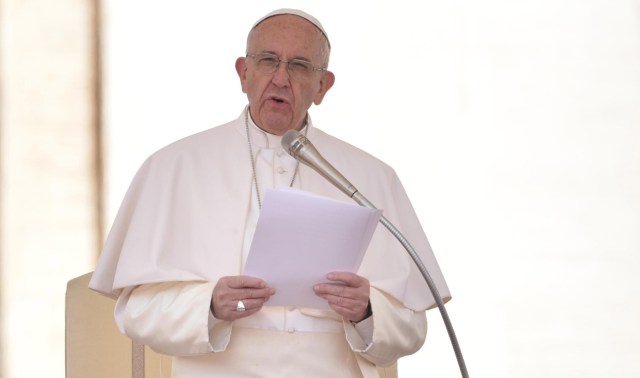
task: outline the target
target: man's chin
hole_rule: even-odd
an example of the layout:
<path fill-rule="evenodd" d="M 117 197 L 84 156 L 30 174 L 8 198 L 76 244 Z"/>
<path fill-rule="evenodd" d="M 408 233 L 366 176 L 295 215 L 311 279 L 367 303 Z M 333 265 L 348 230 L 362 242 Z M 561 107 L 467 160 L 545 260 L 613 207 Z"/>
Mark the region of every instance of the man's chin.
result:
<path fill-rule="evenodd" d="M 290 129 L 295 128 L 292 124 L 292 120 L 291 116 L 279 115 L 270 115 L 262 118 L 262 125 L 259 125 L 262 129 L 270 133 L 278 135 L 282 135 Z"/>

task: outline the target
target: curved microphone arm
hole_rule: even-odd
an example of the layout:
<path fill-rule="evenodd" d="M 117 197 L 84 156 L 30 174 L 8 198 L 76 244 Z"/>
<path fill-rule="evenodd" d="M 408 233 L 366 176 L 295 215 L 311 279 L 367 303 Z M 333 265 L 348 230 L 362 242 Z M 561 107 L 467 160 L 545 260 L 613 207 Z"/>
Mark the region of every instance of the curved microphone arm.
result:
<path fill-rule="evenodd" d="M 293 157 L 313 169 L 348 196 L 362 206 L 374 209 L 378 209 L 352 185 L 348 180 L 320 155 L 311 142 L 303 135 L 297 131 L 291 129 L 282 137 L 282 147 Z M 409 242 L 395 226 L 382 215 L 380 221 L 402 245 L 413 260 L 426 282 L 435 300 L 444 322 L 463 378 L 469 377 L 464 359 L 450 319 L 441 296 L 425 265 Z"/>
<path fill-rule="evenodd" d="M 442 317 L 454 351 L 463 378 L 469 377 L 465 362 L 452 324 L 441 296 L 437 288 L 426 267 L 413 247 L 399 230 L 389 221 L 382 215 L 379 222 L 385 226 L 388 230 L 402 245 L 413 260 L 426 282 L 435 300 Z M 356 191 L 351 198 L 362 206 L 374 209 L 377 208 L 363 196 L 360 192 Z"/>

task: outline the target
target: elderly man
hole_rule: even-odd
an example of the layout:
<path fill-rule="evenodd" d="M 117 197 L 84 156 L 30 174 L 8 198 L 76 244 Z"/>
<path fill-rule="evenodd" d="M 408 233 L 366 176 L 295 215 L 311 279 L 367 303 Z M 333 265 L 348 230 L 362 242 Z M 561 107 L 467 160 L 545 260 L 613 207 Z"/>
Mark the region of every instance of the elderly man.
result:
<path fill-rule="evenodd" d="M 417 248 L 445 299 L 450 295 L 421 226 L 398 179 L 390 167 L 362 151 L 314 128 L 307 110 L 314 104 L 319 105 L 336 80 L 328 69 L 330 44 L 325 30 L 315 18 L 299 10 L 280 9 L 260 19 L 248 34 L 246 55 L 236 60 L 235 68 L 250 103 L 237 120 L 175 142 L 152 155 L 139 170 L 130 187 L 110 233 L 89 287 L 117 298 L 116 321 L 124 334 L 172 357 L 174 378 L 227 377 L 377 377 L 376 367 L 392 365 L 400 357 L 416 352 L 424 342 L 427 330 L 425 311 L 435 303 L 415 266 L 399 244 L 386 230 L 377 228 L 358 272 L 330 272 L 326 282 L 313 287 L 315 294 L 327 301 L 331 310 L 268 305 L 275 291 L 265 280 L 242 274 L 266 188 L 287 186 L 346 201 L 341 192 L 284 152 L 280 145 L 281 135 L 295 128 L 308 136 L 330 161 L 368 195 Z"/>

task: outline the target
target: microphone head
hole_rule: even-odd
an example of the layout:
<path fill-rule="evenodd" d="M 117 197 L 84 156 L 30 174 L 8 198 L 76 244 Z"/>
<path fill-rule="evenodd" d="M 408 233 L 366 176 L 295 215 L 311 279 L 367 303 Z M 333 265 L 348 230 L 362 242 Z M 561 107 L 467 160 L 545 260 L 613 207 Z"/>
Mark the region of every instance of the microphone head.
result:
<path fill-rule="evenodd" d="M 349 181 L 328 162 L 323 158 L 306 136 L 296 130 L 289 130 L 282 136 L 281 145 L 284 150 L 288 152 L 290 156 L 313 169 L 347 195 L 352 198 L 357 190 Z"/>
<path fill-rule="evenodd" d="M 296 130 L 289 130 L 284 134 L 282 138 L 281 143 L 282 148 L 290 154 L 294 158 L 298 159 L 298 155 L 301 148 L 306 145 L 310 144 L 307 139 L 303 134 Z"/>
<path fill-rule="evenodd" d="M 304 136 L 298 131 L 293 129 L 288 131 L 282 136 L 281 143 L 282 148 L 288 151 L 292 147 L 296 140 L 302 136 Z"/>

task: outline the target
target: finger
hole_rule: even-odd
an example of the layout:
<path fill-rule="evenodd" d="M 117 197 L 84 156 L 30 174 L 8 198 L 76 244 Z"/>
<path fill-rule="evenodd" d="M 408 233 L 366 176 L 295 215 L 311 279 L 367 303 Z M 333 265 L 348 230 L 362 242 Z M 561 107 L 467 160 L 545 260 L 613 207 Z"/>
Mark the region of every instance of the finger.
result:
<path fill-rule="evenodd" d="M 347 292 L 349 287 L 342 284 L 325 283 L 315 284 L 313 290 L 319 295 L 329 295 L 341 297 L 347 296 Z"/>
<path fill-rule="evenodd" d="M 357 300 L 351 298 L 333 295 L 325 295 L 324 297 L 330 305 L 332 305 L 343 308 L 352 308 L 357 306 L 358 302 Z"/>
<path fill-rule="evenodd" d="M 233 305 L 233 309 L 238 312 L 244 312 L 252 310 L 260 310 L 264 305 L 266 301 L 267 300 L 263 298 L 260 298 L 256 299 L 247 299 L 241 300 L 243 305 L 244 305 L 245 310 L 243 311 L 238 311 L 238 304 L 239 300 Z"/>
<path fill-rule="evenodd" d="M 261 310 L 264 304 L 264 300 L 260 299 L 253 299 L 249 300 L 243 300 L 242 303 L 244 306 L 244 310 L 240 310 L 237 302 L 230 311 L 231 315 L 230 315 L 232 319 L 229 320 L 237 319 L 249 316 Z"/>
<path fill-rule="evenodd" d="M 245 317 L 253 314 L 258 311 L 262 308 L 262 300 L 242 300 L 242 306 L 238 305 L 240 301 L 227 301 L 221 309 L 218 304 L 214 303 L 214 307 L 213 316 L 221 320 L 226 320 L 231 321 Z M 241 310 L 242 307 L 245 310 Z"/>
<path fill-rule="evenodd" d="M 367 296 L 363 295 L 356 295 L 352 296 L 346 295 L 322 294 L 318 295 L 331 304 L 341 307 L 349 308 L 360 309 L 367 306 L 369 300 Z"/>
<path fill-rule="evenodd" d="M 314 290 L 317 295 L 326 295 L 338 297 L 348 298 L 358 300 L 363 300 L 368 301 L 370 292 L 369 286 L 350 287 L 343 284 L 323 283 L 314 285 Z"/>
<path fill-rule="evenodd" d="M 327 274 L 327 278 L 331 281 L 337 282 L 341 282 L 351 287 L 357 287 L 362 286 L 370 284 L 367 279 L 354 273 L 346 272 L 332 272 Z"/>
<path fill-rule="evenodd" d="M 340 284 L 335 284 L 329 283 L 327 284 L 319 284 L 314 286 L 314 290 L 316 294 L 326 300 L 332 309 L 348 320 L 359 321 L 366 312 L 369 300 L 369 286 L 362 286 L 358 288 L 354 288 Z"/>
<path fill-rule="evenodd" d="M 263 288 L 267 287 L 265 281 L 259 278 L 250 276 L 244 276 L 236 276 L 224 277 L 226 285 L 232 289 L 255 288 Z"/>
<path fill-rule="evenodd" d="M 267 287 L 262 289 L 256 289 L 248 288 L 242 289 L 238 295 L 240 295 L 240 299 L 246 300 L 247 299 L 260 299 L 264 301 L 274 294 L 276 289 Z"/>
<path fill-rule="evenodd" d="M 227 300 L 238 300 L 250 298 L 266 298 L 275 294 L 275 289 L 266 286 L 266 283 L 262 280 L 258 278 L 247 276 L 228 276 L 220 279 L 214 289 L 214 298 L 218 300 L 222 299 Z"/>
<path fill-rule="evenodd" d="M 313 288 L 316 294 L 327 301 L 329 305 L 334 311 L 345 319 L 351 321 L 360 321 L 366 313 L 369 299 L 369 294 L 368 290 L 350 288 L 341 284 L 316 284 Z"/>
<path fill-rule="evenodd" d="M 328 303 L 331 308 L 344 318 L 348 320 L 355 321 L 362 320 L 367 311 L 368 302 L 361 302 L 352 300 L 345 298 L 338 298 L 335 297 L 328 299 Z"/>

